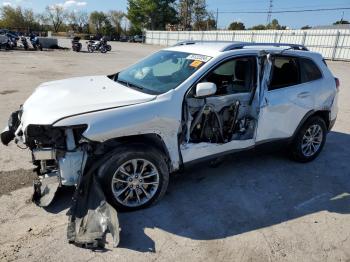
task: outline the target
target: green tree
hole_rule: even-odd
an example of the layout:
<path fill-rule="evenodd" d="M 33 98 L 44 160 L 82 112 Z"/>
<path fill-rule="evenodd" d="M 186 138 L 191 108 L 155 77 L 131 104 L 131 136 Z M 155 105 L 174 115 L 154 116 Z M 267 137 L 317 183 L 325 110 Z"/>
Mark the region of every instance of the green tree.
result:
<path fill-rule="evenodd" d="M 0 15 L 1 27 L 5 28 L 20 29 L 27 29 L 25 30 L 33 29 L 35 30 L 39 28 L 39 24 L 32 10 L 30 9 L 23 9 L 20 7 L 16 7 L 16 8 L 9 6 L 5 6 L 2 8 L 0 8 Z"/>
<path fill-rule="evenodd" d="M 95 11 L 91 13 L 89 19 L 89 24 L 90 28 L 93 33 L 102 34 L 104 30 L 104 26 L 105 28 L 108 23 L 108 20 L 106 14 L 103 12 L 101 12 Z"/>
<path fill-rule="evenodd" d="M 193 29 L 196 30 L 204 30 L 207 28 L 207 24 L 206 22 L 208 18 L 208 13 L 206 9 L 206 1 L 204 0 L 194 0 L 193 7 L 193 19 L 192 17 L 193 23 Z"/>
<path fill-rule="evenodd" d="M 127 17 L 131 22 L 134 28 L 138 30 L 142 30 L 144 28 L 154 30 L 164 30 L 167 24 L 171 24 L 177 22 L 177 13 L 175 9 L 175 0 L 128 0 Z"/>
<path fill-rule="evenodd" d="M 266 30 L 267 29 L 265 25 L 261 24 L 257 25 L 256 25 L 250 28 L 250 30 Z"/>
<path fill-rule="evenodd" d="M 311 26 L 307 25 L 300 28 L 303 30 L 307 30 L 313 28 Z"/>
<path fill-rule="evenodd" d="M 266 27 L 266 29 L 281 30 L 285 30 L 286 28 L 286 26 L 281 26 L 278 21 L 277 19 L 273 19 Z"/>
<path fill-rule="evenodd" d="M 341 20 L 334 22 L 333 25 L 344 24 L 350 24 L 350 22 L 346 20 L 341 19 Z"/>
<path fill-rule="evenodd" d="M 245 30 L 245 27 L 244 23 L 240 22 L 233 22 L 229 25 L 228 30 Z"/>
<path fill-rule="evenodd" d="M 89 20 L 89 17 L 87 13 L 83 11 L 77 11 L 79 12 L 73 11 L 69 13 L 68 16 L 69 25 L 71 29 L 80 33 L 83 32 L 87 25 Z"/>

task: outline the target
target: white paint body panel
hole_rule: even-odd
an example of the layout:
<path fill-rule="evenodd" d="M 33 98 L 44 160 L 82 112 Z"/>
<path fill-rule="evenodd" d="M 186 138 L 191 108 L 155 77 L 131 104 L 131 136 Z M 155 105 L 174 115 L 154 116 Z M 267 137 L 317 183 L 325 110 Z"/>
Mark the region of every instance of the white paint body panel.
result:
<path fill-rule="evenodd" d="M 153 100 L 155 96 L 142 93 L 124 86 L 115 82 L 104 76 L 92 76 L 90 77 L 80 77 L 44 83 L 38 87 L 30 97 L 26 101 L 23 106 L 22 122 L 24 130 L 28 124 L 34 124 L 49 125 L 62 118 L 86 112 L 94 111 L 134 104 L 145 102 Z"/>
<path fill-rule="evenodd" d="M 182 107 L 184 97 L 189 88 L 209 70 L 225 59 L 237 56 L 248 55 L 258 55 L 261 50 L 243 49 L 224 52 L 217 51 L 228 43 L 210 46 L 201 45 L 179 46 L 166 49 L 212 56 L 213 58 L 175 89 L 158 96 L 150 95 L 137 91 L 114 82 L 105 76 L 83 77 L 51 82 L 41 85 L 25 103 L 23 107 L 22 123 L 20 128 L 24 131 L 29 124 L 60 126 L 64 127 L 84 124 L 88 126 L 82 136 L 94 141 L 102 142 L 115 138 L 144 134 L 157 134 L 165 144 L 171 161 L 171 170 L 176 171 L 181 163 L 181 155 L 184 163 L 232 150 L 246 149 L 254 146 L 256 142 L 274 138 L 282 138 L 290 136 L 308 110 L 331 110 L 332 120 L 336 117 L 337 110 L 334 78 L 325 66 L 320 65 L 320 56 L 316 53 L 301 51 L 285 51 L 285 53 L 300 56 L 306 56 L 317 60 L 325 75 L 321 85 L 315 81 L 314 85 L 286 88 L 279 92 L 266 92 L 263 86 L 259 87 L 256 94 L 261 102 L 257 106 L 260 110 L 258 125 L 254 139 L 230 142 L 222 144 L 210 144 L 206 143 L 188 144 L 179 148 L 178 135 L 181 131 Z M 294 96 L 306 88 L 310 88 L 311 96 L 300 101 Z M 277 48 L 271 48 L 273 52 L 282 50 Z M 265 98 L 269 104 L 264 104 Z"/>

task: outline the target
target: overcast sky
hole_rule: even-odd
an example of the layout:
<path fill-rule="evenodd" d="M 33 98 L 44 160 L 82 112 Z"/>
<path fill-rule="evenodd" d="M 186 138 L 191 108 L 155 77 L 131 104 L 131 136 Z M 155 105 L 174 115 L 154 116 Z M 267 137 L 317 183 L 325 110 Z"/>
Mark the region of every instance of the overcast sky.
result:
<path fill-rule="evenodd" d="M 219 20 L 218 23 L 220 28 L 225 28 L 233 21 L 240 21 L 246 24 L 247 27 L 258 24 L 266 24 L 267 14 L 236 14 L 220 13 L 222 11 L 268 11 L 269 0 L 207 0 L 208 9 L 215 14 L 218 7 L 219 11 Z M 32 9 L 36 12 L 42 12 L 47 5 L 59 4 L 70 10 L 85 10 L 89 12 L 96 10 L 102 11 L 115 10 L 119 10 L 126 11 L 127 0 L 63 0 L 59 1 L 55 0 L 0 0 L 0 5 L 4 5 L 21 6 Z M 293 13 L 273 14 L 271 18 L 277 18 L 282 25 L 286 25 L 292 28 L 299 28 L 305 25 L 325 25 L 330 24 L 337 20 L 340 20 L 343 15 L 343 11 L 335 11 Z M 311 0 L 307 1 L 303 0 L 274 0 L 273 6 L 273 10 L 297 10 L 304 9 L 327 8 L 350 7 L 350 0 Z M 350 20 L 350 10 L 344 10 L 344 19 Z"/>

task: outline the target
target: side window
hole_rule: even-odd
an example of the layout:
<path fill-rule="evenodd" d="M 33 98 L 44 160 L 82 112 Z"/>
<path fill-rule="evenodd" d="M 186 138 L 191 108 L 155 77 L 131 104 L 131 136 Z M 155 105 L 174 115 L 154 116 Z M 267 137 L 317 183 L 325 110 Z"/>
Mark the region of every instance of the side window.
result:
<path fill-rule="evenodd" d="M 251 92 L 252 88 L 256 83 L 257 79 L 257 72 L 256 57 L 244 57 L 240 58 L 236 58 L 225 62 L 220 65 L 206 76 L 201 82 L 211 82 L 216 84 L 217 88 L 217 93 L 214 95 L 225 95 L 237 93 L 242 93 Z"/>
<path fill-rule="evenodd" d="M 297 58 L 291 57 L 286 57 L 279 56 L 275 57 L 273 65 L 271 81 L 270 80 L 269 90 L 273 90 L 289 86 L 300 84 L 300 71 L 298 62 Z"/>
<path fill-rule="evenodd" d="M 301 81 L 302 83 L 316 80 L 322 78 L 322 74 L 317 66 L 312 60 L 304 58 L 302 58 L 300 59 L 301 77 Z"/>

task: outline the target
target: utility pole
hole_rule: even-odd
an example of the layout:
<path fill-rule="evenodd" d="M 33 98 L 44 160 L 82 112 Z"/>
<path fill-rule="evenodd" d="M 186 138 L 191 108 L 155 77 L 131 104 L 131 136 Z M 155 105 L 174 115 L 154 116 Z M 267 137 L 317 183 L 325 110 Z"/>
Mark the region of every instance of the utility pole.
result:
<path fill-rule="evenodd" d="M 219 12 L 217 7 L 216 16 L 216 30 L 218 30 L 218 18 Z"/>
<path fill-rule="evenodd" d="M 272 12 L 273 4 L 273 0 L 269 0 L 269 7 L 268 11 L 266 24 L 269 24 L 271 21 Z"/>

